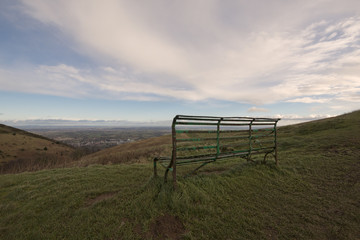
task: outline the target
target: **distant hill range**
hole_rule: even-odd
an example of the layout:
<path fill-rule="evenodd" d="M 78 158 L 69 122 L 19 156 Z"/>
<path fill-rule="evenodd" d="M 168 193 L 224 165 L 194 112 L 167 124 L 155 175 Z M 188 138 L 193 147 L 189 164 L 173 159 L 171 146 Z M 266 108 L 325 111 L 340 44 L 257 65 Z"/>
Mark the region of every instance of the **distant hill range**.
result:
<path fill-rule="evenodd" d="M 145 122 L 137 121 L 115 120 L 77 120 L 55 119 L 34 119 L 32 120 L 13 120 L 3 121 L 3 123 L 7 125 L 16 127 L 37 128 L 37 127 L 41 128 L 52 127 L 92 127 L 157 127 L 170 126 L 172 121 L 151 121 Z"/>

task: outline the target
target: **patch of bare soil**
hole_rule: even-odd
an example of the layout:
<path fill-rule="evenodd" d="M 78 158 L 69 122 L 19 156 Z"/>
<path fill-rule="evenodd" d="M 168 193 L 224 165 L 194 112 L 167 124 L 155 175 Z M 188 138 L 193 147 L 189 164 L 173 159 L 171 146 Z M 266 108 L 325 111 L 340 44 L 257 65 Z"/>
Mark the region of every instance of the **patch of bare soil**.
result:
<path fill-rule="evenodd" d="M 181 239 L 183 234 L 185 233 L 185 228 L 183 224 L 177 216 L 173 216 L 168 214 L 157 217 L 150 225 L 149 231 L 146 233 L 146 237 L 149 238 L 161 240 L 166 239 L 172 239 L 174 240 Z"/>
<path fill-rule="evenodd" d="M 85 205 L 87 207 L 91 206 L 101 201 L 106 200 L 112 197 L 117 193 L 115 192 L 107 192 L 109 193 L 105 193 L 101 194 L 94 198 L 88 199 Z"/>

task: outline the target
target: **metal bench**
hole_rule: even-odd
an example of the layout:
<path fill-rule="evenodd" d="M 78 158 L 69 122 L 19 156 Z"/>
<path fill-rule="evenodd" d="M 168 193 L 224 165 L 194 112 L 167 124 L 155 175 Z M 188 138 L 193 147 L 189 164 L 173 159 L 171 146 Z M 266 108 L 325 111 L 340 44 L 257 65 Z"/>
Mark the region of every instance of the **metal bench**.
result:
<path fill-rule="evenodd" d="M 154 158 L 154 175 L 157 176 L 157 162 L 166 168 L 164 178 L 167 182 L 168 171 L 172 171 L 174 187 L 176 187 L 176 166 L 191 164 L 201 164 L 192 172 L 194 172 L 209 163 L 222 159 L 237 157 L 246 158 L 249 162 L 254 154 L 264 154 L 263 162 L 265 162 L 269 154 L 274 157 L 276 165 L 278 164 L 277 147 L 277 136 L 276 125 L 280 118 L 263 118 L 241 117 L 224 117 L 202 116 L 194 116 L 178 115 L 174 117 L 172 124 L 172 155 L 165 157 L 158 157 Z"/>

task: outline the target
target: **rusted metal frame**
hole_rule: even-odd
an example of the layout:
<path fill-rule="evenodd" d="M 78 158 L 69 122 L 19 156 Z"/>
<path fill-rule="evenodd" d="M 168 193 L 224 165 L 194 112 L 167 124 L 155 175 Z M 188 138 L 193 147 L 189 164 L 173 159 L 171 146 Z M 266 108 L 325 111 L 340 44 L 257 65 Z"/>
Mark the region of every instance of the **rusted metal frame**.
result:
<path fill-rule="evenodd" d="M 195 156 L 180 158 L 177 159 L 177 165 L 179 165 L 191 163 L 195 163 L 203 161 L 213 160 L 215 159 L 214 154 L 210 154 L 206 155 L 201 155 L 194 157 Z M 250 154 L 248 149 L 244 150 L 240 150 L 222 153 L 218 155 L 217 159 L 219 159 L 237 156 Z M 257 153 L 262 150 L 272 149 L 273 151 L 274 147 L 267 147 L 265 148 L 253 148 L 252 151 L 253 153 Z"/>
<path fill-rule="evenodd" d="M 215 133 L 218 131 L 214 130 L 176 130 L 176 133 Z M 242 129 L 244 130 L 223 130 L 220 132 L 225 133 L 241 132 L 246 131 L 246 129 Z M 247 127 L 250 124 L 246 124 Z"/>
<path fill-rule="evenodd" d="M 257 122 L 253 122 L 252 125 L 263 126 L 267 126 L 272 125 L 275 123 L 273 122 L 261 123 Z"/>
<path fill-rule="evenodd" d="M 211 146 L 206 146 L 190 147 L 185 147 L 177 148 L 177 151 L 186 151 L 193 150 L 208 149 L 213 149 L 217 148 L 217 145 L 209 145 Z"/>
<path fill-rule="evenodd" d="M 216 117 L 218 118 L 222 118 L 222 121 L 248 121 L 265 122 L 273 122 L 280 119 L 276 118 L 262 118 L 246 117 Z"/>
<path fill-rule="evenodd" d="M 254 125 L 269 125 L 273 124 L 273 122 L 279 120 L 277 119 L 264 118 L 260 118 L 234 117 L 194 117 L 188 116 L 184 117 L 180 116 L 178 118 L 178 124 L 185 123 L 190 120 L 190 121 L 194 120 L 195 121 L 201 121 L 205 122 L 218 121 L 220 118 L 222 122 L 248 122 L 253 121 L 254 123 Z"/>
<path fill-rule="evenodd" d="M 222 118 L 222 121 L 250 121 L 255 119 L 251 117 L 223 117 L 205 116 L 200 116 L 182 115 L 178 115 L 178 119 L 181 120 L 202 120 L 207 121 L 205 120 L 212 121 L 216 121 Z M 281 119 L 267 118 L 256 118 L 255 120 L 258 122 L 272 122 L 280 120 Z"/>
<path fill-rule="evenodd" d="M 203 158 L 210 157 L 214 157 L 214 154 L 202 154 L 200 155 L 195 155 L 187 156 L 177 157 L 178 160 L 185 160 L 194 159 Z"/>
<path fill-rule="evenodd" d="M 177 142 L 195 142 L 206 141 L 215 140 L 218 138 L 213 137 L 215 138 L 195 138 L 181 139 L 177 139 Z"/>
<path fill-rule="evenodd" d="M 275 150 L 274 148 L 275 154 L 275 162 L 277 167 L 278 165 L 278 161 L 277 146 L 277 127 L 276 129 L 277 122 L 281 119 L 277 119 L 279 120 L 275 121 L 274 125 L 274 129 L 275 133 L 274 131 L 275 145 Z"/>
<path fill-rule="evenodd" d="M 196 163 L 196 162 L 203 162 L 201 165 L 192 171 L 190 174 L 192 174 L 198 170 L 202 167 L 211 162 L 216 161 L 217 156 L 220 154 L 220 146 L 219 142 L 220 138 L 220 129 L 221 119 L 223 118 L 220 118 L 217 123 L 217 131 L 216 129 L 217 136 L 216 138 L 217 142 L 216 146 L 207 146 L 200 147 L 180 148 L 181 149 L 178 148 L 177 150 L 187 150 L 206 149 L 214 148 L 216 147 L 217 151 L 216 156 L 215 158 L 211 157 L 210 159 L 199 158 L 199 159 L 194 158 L 185 162 L 181 162 L 181 160 L 178 164 L 180 165 Z M 212 125 L 214 124 L 204 123 L 199 123 L 201 124 L 193 123 L 193 122 L 190 124 L 185 124 L 188 125 Z M 176 186 L 176 181 L 174 181 L 174 189 Z M 195 119 L 190 119 L 193 120 Z M 202 161 L 207 161 L 205 162 Z M 174 175 L 174 170 L 173 173 Z"/>
<path fill-rule="evenodd" d="M 240 136 L 225 137 L 220 137 L 220 140 L 224 140 L 239 139 L 246 139 L 249 137 L 246 135 L 242 135 Z M 221 133 L 224 133 L 224 131 L 221 131 Z M 240 132 L 239 130 L 238 132 Z"/>
<path fill-rule="evenodd" d="M 213 156 L 211 157 L 205 158 L 193 159 L 190 161 L 191 160 L 187 161 L 182 161 L 178 160 L 177 165 L 184 165 L 196 163 L 207 162 L 211 162 L 215 161 L 215 157 Z"/>
<path fill-rule="evenodd" d="M 251 134 L 251 136 L 248 136 L 252 139 L 255 139 L 255 143 L 256 142 L 261 145 L 260 146 L 262 149 L 262 144 L 274 143 L 274 140 L 262 141 L 258 139 L 265 138 L 274 137 L 273 132 L 274 134 L 275 128 L 274 130 L 274 123 L 270 124 L 273 126 L 272 128 L 266 128 L 256 129 L 252 129 Z M 269 131 L 268 130 L 272 132 L 265 134 L 257 134 L 253 135 L 252 132 L 267 131 Z M 250 124 L 253 126 L 254 125 L 262 125 L 264 124 L 259 124 L 254 123 Z M 268 126 L 269 124 L 267 123 L 263 126 Z"/>
<path fill-rule="evenodd" d="M 245 120 L 250 120 L 253 118 L 247 117 L 223 117 L 205 116 L 200 116 L 182 115 L 178 115 L 178 119 L 181 120 L 194 120 L 194 119 L 198 120 L 202 120 L 217 121 L 222 118 L 222 119 L 226 121 L 240 120 L 247 121 Z"/>
<path fill-rule="evenodd" d="M 195 142 L 206 141 L 217 140 L 217 137 L 212 137 L 214 138 L 193 138 L 181 139 L 177 139 L 177 142 Z M 220 137 L 219 140 L 223 140 L 238 139 L 245 139 L 249 137 L 247 136 L 243 135 L 245 136 L 241 136 L 225 137 Z M 239 131 L 232 131 L 235 132 L 241 132 Z M 265 135 L 263 136 L 267 136 L 269 135 Z M 220 132 L 223 133 L 223 131 Z M 216 133 L 215 131 L 214 133 Z"/>
<path fill-rule="evenodd" d="M 165 172 L 164 181 L 167 182 L 167 176 L 170 169 L 172 169 L 173 175 L 173 183 L 175 188 L 176 186 L 176 123 L 178 116 L 178 115 L 174 117 L 172 124 L 172 155 L 170 163 Z"/>
<path fill-rule="evenodd" d="M 248 149 L 244 150 L 240 150 L 228 152 L 225 152 L 220 155 L 219 155 L 218 159 L 234 156 L 248 154 L 250 154 L 250 150 Z M 264 147 L 262 148 L 252 148 L 251 153 L 258 153 L 263 150 L 272 149 L 273 151 L 274 147 Z"/>
<path fill-rule="evenodd" d="M 242 155 L 247 155 L 249 154 L 249 150 L 237 150 L 239 151 L 225 152 L 223 153 L 218 156 L 218 159 L 228 158 L 230 157 L 234 157 Z"/>
<path fill-rule="evenodd" d="M 244 129 L 240 130 L 221 130 L 221 133 L 234 133 L 238 132 L 241 133 L 245 133 L 246 129 L 245 127 Z M 249 124 L 245 125 L 248 126 L 248 125 Z"/>
<path fill-rule="evenodd" d="M 165 172 L 165 182 L 167 178 L 168 171 L 172 169 L 173 173 L 173 179 L 174 187 L 176 187 L 176 176 L 177 154 L 176 142 L 177 142 L 176 133 L 216 133 L 217 135 L 216 139 L 217 143 L 216 148 L 217 150 L 215 158 L 212 158 L 213 154 L 205 155 L 200 155 L 197 157 L 181 158 L 189 160 L 184 162 L 180 161 L 178 165 L 207 161 L 193 171 L 194 172 L 209 163 L 221 158 L 225 158 L 239 156 L 243 157 L 247 155 L 247 159 L 251 160 L 252 153 L 258 153 L 265 152 L 264 161 L 265 161 L 268 154 L 272 153 L 275 156 L 276 164 L 278 164 L 277 153 L 277 137 L 276 124 L 281 119 L 272 119 L 264 118 L 260 119 L 252 118 L 225 118 L 213 117 L 179 116 L 179 115 L 174 118 L 172 126 L 172 136 L 173 150 L 170 163 Z M 220 126 L 244 126 L 249 125 L 249 150 L 234 151 L 227 153 L 220 153 L 220 140 L 225 139 L 230 139 L 247 138 L 244 136 L 238 137 L 220 138 Z M 274 132 L 274 147 L 267 147 L 253 148 L 252 143 L 253 138 L 272 136 Z M 181 125 L 200 125 L 204 126 L 208 125 L 217 126 L 217 130 L 206 131 L 206 130 L 201 131 L 197 130 L 175 130 L 176 124 Z M 253 136 L 252 131 L 258 131 L 263 130 L 272 132 L 266 135 Z M 252 129 L 253 125 L 264 126 L 273 125 L 273 129 Z M 187 148 L 187 150 L 215 148 L 213 146 L 206 146 L 202 147 L 195 147 Z M 247 124 L 239 123 L 222 123 L 222 121 L 228 121 L 237 122 L 235 121 L 248 122 Z M 177 120 L 183 120 L 204 121 L 202 122 L 177 122 Z M 244 130 L 224 130 L 223 132 L 240 132 Z M 154 162 L 154 174 L 156 174 L 156 162 L 160 160 L 158 157 Z M 208 138 L 200 139 L 200 138 L 195 141 L 206 140 L 216 140 L 213 138 Z M 194 141 L 194 139 L 190 140 L 184 139 L 179 139 L 179 141 Z M 217 123 L 210 123 L 205 121 L 217 121 Z M 266 151 L 266 149 L 272 149 L 272 151 Z M 167 158 L 162 160 L 168 160 Z"/>
<path fill-rule="evenodd" d="M 199 116 L 183 115 L 178 115 L 178 119 L 181 120 L 207 120 L 211 121 L 212 120 L 216 121 L 221 117 L 209 116 Z"/>
<path fill-rule="evenodd" d="M 155 157 L 153 161 L 154 167 L 154 176 L 157 177 L 158 176 L 157 173 L 157 166 L 156 162 L 158 161 L 158 158 Z"/>
<path fill-rule="evenodd" d="M 250 144 L 247 142 L 240 142 L 242 143 L 237 142 L 235 143 L 227 144 L 225 145 L 221 145 L 221 147 L 233 147 L 246 146 Z"/>
<path fill-rule="evenodd" d="M 272 123 L 279 120 L 279 118 L 251 118 L 254 119 L 255 122 L 267 122 Z"/>
<path fill-rule="evenodd" d="M 177 116 L 173 121 L 172 129 L 172 133 L 173 137 L 172 136 L 173 146 L 173 151 L 172 158 L 173 166 L 172 164 L 173 172 L 173 185 L 174 189 L 175 189 L 177 185 L 176 170 L 176 159 L 177 155 L 176 138 L 176 126 Z"/>
<path fill-rule="evenodd" d="M 167 168 L 167 164 L 166 166 L 162 163 L 166 161 L 166 162 L 170 162 L 171 160 L 171 158 L 169 157 L 156 157 L 153 159 L 154 169 L 154 176 L 158 176 L 157 173 L 157 162 L 161 163 L 159 164 L 161 165 L 165 168 Z"/>
<path fill-rule="evenodd" d="M 221 126 L 247 126 L 250 124 L 246 123 L 222 123 Z"/>
<path fill-rule="evenodd" d="M 220 128 L 221 122 L 223 118 L 221 118 L 218 120 L 217 127 L 217 138 L 216 140 L 217 142 L 216 155 L 215 162 L 217 158 L 220 153 Z"/>
<path fill-rule="evenodd" d="M 216 123 L 200 122 L 177 122 L 177 125 L 198 125 L 203 126 L 207 125 L 211 126 L 211 125 L 215 126 L 218 124 Z"/>
<path fill-rule="evenodd" d="M 249 126 L 249 150 L 248 161 L 251 161 L 252 147 L 252 124 L 255 119 L 253 118 L 254 119 L 250 121 Z"/>
<path fill-rule="evenodd" d="M 260 134 L 252 135 L 251 138 L 256 140 L 254 141 L 260 144 L 261 147 L 263 143 L 264 144 L 274 143 L 275 139 L 274 141 L 274 136 L 273 132 L 271 132 L 267 134 Z M 268 140 L 266 141 L 263 139 L 270 139 L 268 138 L 272 138 L 272 140 Z"/>
<path fill-rule="evenodd" d="M 272 154 L 276 160 L 276 158 L 274 152 L 275 151 L 269 151 L 271 152 L 266 152 L 265 157 L 264 155 L 263 163 L 267 162 L 266 161 L 266 157 L 269 155 L 267 154 Z"/>
<path fill-rule="evenodd" d="M 166 161 L 170 161 L 171 160 L 171 156 L 169 157 L 157 157 L 158 161 L 165 160 Z"/>
<path fill-rule="evenodd" d="M 207 161 L 209 162 L 205 162 L 191 172 L 190 174 L 186 175 L 186 177 L 187 177 L 195 173 L 195 172 L 209 163 L 214 162 L 212 161 Z"/>
<path fill-rule="evenodd" d="M 274 138 L 272 141 L 268 141 L 265 143 L 271 142 L 275 145 L 271 148 L 272 147 L 268 147 L 273 150 L 265 152 L 265 157 L 264 155 L 263 163 L 265 163 L 268 155 L 271 154 L 274 156 L 276 165 L 278 165 L 277 152 L 277 127 L 276 129 L 277 122 L 281 119 L 276 119 L 272 125 L 273 126 L 272 131 L 268 136 L 270 136 Z M 264 149 L 266 149 L 265 147 Z"/>
<path fill-rule="evenodd" d="M 222 117 L 222 121 L 225 122 L 231 121 L 236 122 L 248 122 L 252 120 L 254 118 L 248 117 Z"/>
<path fill-rule="evenodd" d="M 197 163 L 206 161 L 211 162 L 212 162 L 216 159 L 215 158 L 213 154 L 211 155 L 203 156 L 199 157 L 185 158 L 178 158 L 177 156 L 177 160 L 176 164 L 179 165 L 183 165 Z M 163 166 L 166 168 L 167 168 L 167 166 Z"/>
<path fill-rule="evenodd" d="M 216 130 L 176 130 L 176 133 L 216 133 Z"/>

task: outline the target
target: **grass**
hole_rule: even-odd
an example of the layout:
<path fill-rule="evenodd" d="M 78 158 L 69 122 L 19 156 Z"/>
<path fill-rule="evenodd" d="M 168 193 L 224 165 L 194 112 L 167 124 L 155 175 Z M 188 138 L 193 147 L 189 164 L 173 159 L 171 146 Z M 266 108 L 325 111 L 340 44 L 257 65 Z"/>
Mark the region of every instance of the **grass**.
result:
<path fill-rule="evenodd" d="M 65 166 L 70 162 L 74 161 L 75 149 L 71 147 L 44 137 L 0 124 L 0 173 L 15 173 L 27 171 L 34 171 L 46 168 L 51 168 Z"/>
<path fill-rule="evenodd" d="M 162 178 L 152 178 L 152 164 L 143 163 L 112 165 L 93 165 L 86 167 L 76 167 L 0 176 L 0 239 L 195 239 L 358 239 L 360 220 L 360 163 L 359 159 L 360 153 L 360 112 L 355 112 L 350 114 L 331 119 L 280 128 L 279 133 L 279 168 L 270 161 L 266 164 L 248 163 L 244 160 L 232 159 L 207 165 L 195 176 L 183 177 L 193 166 L 179 167 L 178 189 L 174 191 L 170 182 L 164 185 Z"/>
<path fill-rule="evenodd" d="M 153 160 L 154 157 L 165 154 L 165 155 L 169 155 L 171 152 L 171 138 L 168 134 L 168 136 L 164 136 L 141 140 L 140 141 L 126 144 L 122 144 L 111 148 L 102 150 L 85 156 L 75 163 L 76 166 L 88 166 L 92 164 L 108 164 L 131 163 L 147 163 Z"/>

